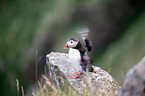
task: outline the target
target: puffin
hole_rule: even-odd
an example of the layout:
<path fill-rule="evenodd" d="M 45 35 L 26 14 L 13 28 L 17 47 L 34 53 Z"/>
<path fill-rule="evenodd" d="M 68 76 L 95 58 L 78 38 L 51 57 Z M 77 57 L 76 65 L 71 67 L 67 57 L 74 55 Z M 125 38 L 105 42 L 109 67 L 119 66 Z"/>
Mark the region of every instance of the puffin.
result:
<path fill-rule="evenodd" d="M 84 39 L 84 44 L 82 44 L 79 40 L 74 37 L 71 37 L 71 39 L 70 37 L 66 43 L 65 42 L 64 49 L 69 49 L 68 55 L 69 53 L 69 59 L 71 63 L 75 66 L 76 70 L 77 70 L 76 75 L 71 76 L 71 79 L 74 79 L 79 77 L 82 73 L 87 72 L 93 72 L 94 70 L 92 66 L 92 60 L 91 56 L 92 44 L 91 39 L 90 41 L 87 37 L 85 38 Z"/>

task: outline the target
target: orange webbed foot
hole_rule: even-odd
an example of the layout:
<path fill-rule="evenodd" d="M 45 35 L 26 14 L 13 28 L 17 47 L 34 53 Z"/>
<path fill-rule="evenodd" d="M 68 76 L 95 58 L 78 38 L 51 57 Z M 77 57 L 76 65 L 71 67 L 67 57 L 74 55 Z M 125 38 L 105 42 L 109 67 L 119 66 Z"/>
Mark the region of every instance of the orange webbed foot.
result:
<path fill-rule="evenodd" d="M 80 76 L 80 72 L 76 72 L 76 75 L 71 76 L 71 79 L 74 79 L 79 77 Z"/>

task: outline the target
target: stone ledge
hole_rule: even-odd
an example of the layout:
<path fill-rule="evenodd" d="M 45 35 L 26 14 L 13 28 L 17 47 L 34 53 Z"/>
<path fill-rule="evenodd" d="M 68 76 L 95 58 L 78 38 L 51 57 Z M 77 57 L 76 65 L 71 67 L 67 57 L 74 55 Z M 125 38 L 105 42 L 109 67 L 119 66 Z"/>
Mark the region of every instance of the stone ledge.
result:
<path fill-rule="evenodd" d="M 49 65 L 49 72 L 54 72 L 50 74 L 52 74 L 52 77 L 56 82 L 57 78 L 57 74 L 60 73 L 63 75 L 64 75 L 64 79 L 68 79 L 66 80 L 77 90 L 84 90 L 89 89 L 89 92 L 96 92 L 94 93 L 100 96 L 104 95 L 107 96 L 114 96 L 118 91 L 119 86 L 118 84 L 113 78 L 110 74 L 98 67 L 94 66 L 95 72 L 90 72 L 82 74 L 79 78 L 74 79 L 70 79 L 70 76 L 74 75 L 76 73 L 75 66 L 69 62 L 68 55 L 69 54 L 56 52 L 52 52 L 46 56 L 47 62 L 48 67 Z"/>

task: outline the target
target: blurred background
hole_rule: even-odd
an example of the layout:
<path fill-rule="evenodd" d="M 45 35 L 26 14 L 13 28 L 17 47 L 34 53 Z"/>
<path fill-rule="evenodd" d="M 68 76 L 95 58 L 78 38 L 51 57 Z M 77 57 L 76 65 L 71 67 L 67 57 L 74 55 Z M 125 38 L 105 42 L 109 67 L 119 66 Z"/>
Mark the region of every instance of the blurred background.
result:
<path fill-rule="evenodd" d="M 81 38 L 75 31 L 83 27 L 88 27 L 90 31 L 89 36 L 93 43 L 93 50 L 92 54 L 93 60 L 93 65 L 98 66 L 110 73 L 119 84 L 121 85 L 125 76 L 126 72 L 136 64 L 145 54 L 145 1 L 141 0 L 90 0 L 92 1 L 84 0 L 42 0 L 1 0 L 0 3 L 0 96 L 15 96 L 18 94 L 16 84 L 16 79 L 18 79 L 21 87 L 23 85 L 25 93 L 31 93 L 30 89 L 33 89 L 33 85 L 35 85 L 35 64 L 39 65 L 38 66 L 38 80 L 44 72 L 45 66 L 45 55 L 53 51 L 66 52 L 69 50 L 64 50 L 63 47 L 68 38 L 72 37 Z"/>

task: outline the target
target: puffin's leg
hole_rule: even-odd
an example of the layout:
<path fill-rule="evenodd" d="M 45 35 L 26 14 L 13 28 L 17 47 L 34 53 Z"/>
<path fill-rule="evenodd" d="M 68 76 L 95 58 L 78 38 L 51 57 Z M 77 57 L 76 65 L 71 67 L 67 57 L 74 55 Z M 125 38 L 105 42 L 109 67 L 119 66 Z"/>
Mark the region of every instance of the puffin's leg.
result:
<path fill-rule="evenodd" d="M 76 75 L 71 76 L 71 79 L 74 79 L 79 77 L 80 76 L 80 72 L 76 72 Z"/>

